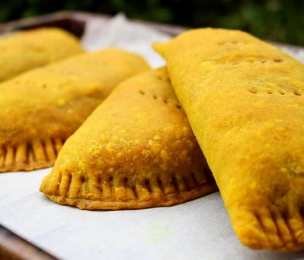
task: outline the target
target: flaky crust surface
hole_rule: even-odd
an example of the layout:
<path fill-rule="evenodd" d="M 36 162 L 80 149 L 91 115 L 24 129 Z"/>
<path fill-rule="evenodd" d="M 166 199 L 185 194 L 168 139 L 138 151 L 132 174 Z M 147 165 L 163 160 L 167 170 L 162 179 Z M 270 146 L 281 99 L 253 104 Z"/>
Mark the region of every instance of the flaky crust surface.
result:
<path fill-rule="evenodd" d="M 190 30 L 163 44 L 155 44 L 154 48 L 166 58 L 173 87 L 185 110 L 191 125 L 215 178 L 227 209 L 235 232 L 244 244 L 255 249 L 270 249 L 282 251 L 295 251 L 304 249 L 304 225 L 303 221 L 304 197 L 304 65 L 280 50 L 244 32 L 220 29 L 205 28 L 205 29 Z"/>
<path fill-rule="evenodd" d="M 54 27 L 47 28 L 32 29 L 27 31 L 18 32 L 0 37 L 0 82 L 11 78 L 31 69 L 49 64 L 56 61 L 84 52 L 80 42 L 74 35 L 62 29 Z"/>
<path fill-rule="evenodd" d="M 149 69 L 148 65 L 141 56 L 121 50 L 109 48 L 91 53 L 84 53 L 23 74 L 0 84 L 0 122 L 0 172 L 27 170 L 26 171 L 52 166 L 63 143 L 83 122 L 86 118 L 110 93 L 121 81 L 142 71 Z"/>
<path fill-rule="evenodd" d="M 88 118 L 85 122 L 67 141 L 60 152 L 52 172 L 43 179 L 40 189 L 46 196 L 58 203 L 72 205 L 88 210 L 129 209 L 175 205 L 205 195 L 217 189 L 203 155 L 191 130 L 186 117 L 172 89 L 165 68 L 146 72 L 125 81 L 116 88 L 111 94 Z"/>

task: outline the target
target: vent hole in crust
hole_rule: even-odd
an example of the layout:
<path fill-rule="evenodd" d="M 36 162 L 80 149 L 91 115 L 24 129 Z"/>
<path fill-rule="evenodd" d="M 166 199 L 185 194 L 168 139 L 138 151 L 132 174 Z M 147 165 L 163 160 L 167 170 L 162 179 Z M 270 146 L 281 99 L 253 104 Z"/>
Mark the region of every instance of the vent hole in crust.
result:
<path fill-rule="evenodd" d="M 97 178 L 97 182 L 99 185 L 102 181 L 101 176 L 98 176 Z"/>
<path fill-rule="evenodd" d="M 126 187 L 128 186 L 128 181 L 129 181 L 127 177 L 124 177 L 123 180 L 123 186 Z"/>
<path fill-rule="evenodd" d="M 257 94 L 258 92 L 257 88 L 253 88 L 255 87 L 251 88 L 250 87 L 249 92 L 253 94 Z"/>
<path fill-rule="evenodd" d="M 84 178 L 86 177 L 82 176 L 80 178 L 80 182 L 83 183 L 84 183 L 86 179 Z"/>

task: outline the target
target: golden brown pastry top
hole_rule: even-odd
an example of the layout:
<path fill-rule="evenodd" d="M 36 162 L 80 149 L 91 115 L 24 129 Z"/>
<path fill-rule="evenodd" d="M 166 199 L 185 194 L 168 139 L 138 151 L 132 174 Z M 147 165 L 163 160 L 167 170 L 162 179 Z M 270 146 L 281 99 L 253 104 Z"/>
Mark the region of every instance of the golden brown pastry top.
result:
<path fill-rule="evenodd" d="M 70 157 L 69 161 L 75 163 L 78 170 L 84 174 L 88 175 L 101 171 L 108 177 L 118 174 L 126 174 L 131 171 L 130 181 L 134 182 L 141 177 L 143 171 L 146 177 L 151 178 L 150 174 L 155 174 L 151 170 L 155 167 L 162 171 L 167 171 L 171 167 L 170 171 L 174 172 L 173 165 L 177 165 L 181 159 L 192 160 L 188 152 L 194 145 L 195 139 L 189 126 L 186 117 L 175 115 L 180 108 L 179 104 L 171 88 L 162 88 L 158 81 L 163 81 L 168 79 L 162 79 L 167 75 L 159 72 L 158 74 L 159 79 L 152 74 L 145 76 L 140 75 L 136 80 L 132 79 L 126 81 L 113 91 L 106 101 L 95 110 L 77 132 L 76 136 L 70 139 L 68 143 L 77 142 L 80 149 L 73 151 L 66 151 L 74 148 L 68 144 L 62 154 L 63 157 Z M 66 163 L 67 159 L 62 159 L 57 162 L 57 166 Z M 139 169 L 133 170 L 133 164 Z M 85 136 L 89 137 L 89 140 L 82 138 Z M 128 151 L 133 153 L 125 156 Z M 115 164 L 117 169 L 112 168 Z M 139 87 L 143 85 L 143 90 Z M 187 136 L 191 136 L 188 141 Z M 96 165 L 101 166 L 96 169 Z"/>
<path fill-rule="evenodd" d="M 285 130 L 290 127 L 300 135 L 304 110 L 300 108 L 304 106 L 304 81 L 303 64 L 277 48 L 258 39 L 244 32 L 232 30 L 206 28 L 187 31 L 168 42 L 161 44 L 155 44 L 155 48 L 164 55 L 168 63 L 168 68 L 173 86 L 186 112 L 193 129 L 206 154 L 223 150 L 218 148 L 221 142 L 232 140 L 235 133 L 247 128 L 252 129 L 255 133 L 250 142 L 256 143 L 260 131 L 263 136 L 265 130 L 269 137 L 266 142 L 270 145 L 278 141 L 285 142 L 289 146 L 298 144 L 287 138 L 294 138 L 294 132 L 290 137 Z M 244 148 L 246 154 L 251 153 L 265 155 L 265 146 L 255 147 L 260 150 Z M 251 133 L 245 130 L 240 138 L 244 138 Z M 211 154 L 208 160 L 213 165 L 213 158 Z M 216 167 L 220 168 L 222 163 L 218 163 Z M 242 149 L 240 146 L 234 149 Z M 213 130 L 217 131 L 215 136 Z M 248 144 L 248 140 L 244 143 Z"/>
<path fill-rule="evenodd" d="M 81 54 L 43 67 L 32 70 L 0 84 L 0 122 L 0 171 L 29 169 L 33 166 L 29 157 L 29 151 L 37 151 L 36 146 L 41 148 L 43 154 L 47 154 L 47 143 L 55 147 L 57 142 L 62 144 L 82 123 L 86 118 L 109 94 L 118 83 L 131 76 L 142 71 L 149 69 L 148 64 L 141 56 L 118 49 L 110 48 L 94 52 Z M 24 147 L 26 159 L 17 166 L 18 147 Z M 7 158 L 12 156 L 13 163 Z M 47 160 L 48 155 L 41 155 Z M 36 154 L 34 159 L 39 161 Z M 54 158 L 49 161 L 52 165 Z"/>
<path fill-rule="evenodd" d="M 139 208 L 174 205 L 201 196 L 216 190 L 216 185 L 211 181 L 205 159 L 190 128 L 188 121 L 172 89 L 165 69 L 144 72 L 129 79 L 120 84 L 102 104 L 98 106 L 82 125 L 67 141 L 60 152 L 52 172 L 44 179 L 40 189 L 52 199 L 62 204 L 75 205 L 83 209 L 108 209 Z"/>
<path fill-rule="evenodd" d="M 8 79 L 30 69 L 48 64 L 52 62 L 84 52 L 84 51 L 78 38 L 72 34 L 62 29 L 53 27 L 46 28 L 30 29 L 32 30 L 18 32 L 0 37 L 0 81 Z"/>
<path fill-rule="evenodd" d="M 304 200 L 304 98 L 304 65 L 281 50 L 244 32 L 232 30 L 204 28 L 188 31 L 165 43 L 155 44 L 155 48 L 164 56 L 167 61 L 169 74 L 174 88 L 185 110 L 190 123 L 216 180 L 234 229 L 242 242 L 253 248 L 262 248 L 287 251 L 304 250 L 304 222 L 303 218 Z"/>

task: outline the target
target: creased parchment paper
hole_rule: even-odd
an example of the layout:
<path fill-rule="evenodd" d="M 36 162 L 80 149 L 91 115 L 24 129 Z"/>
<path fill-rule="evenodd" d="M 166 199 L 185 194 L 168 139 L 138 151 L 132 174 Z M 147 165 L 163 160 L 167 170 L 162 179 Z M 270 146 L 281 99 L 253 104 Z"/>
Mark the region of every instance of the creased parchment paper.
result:
<path fill-rule="evenodd" d="M 242 246 L 234 234 L 220 196 L 218 192 L 187 203 L 171 207 L 139 210 L 109 211 L 82 211 L 76 208 L 59 205 L 47 199 L 39 190 L 40 182 L 51 169 L 44 169 L 36 171 L 0 174 L 0 223 L 35 244 L 61 259 L 74 260 L 108 259 L 173 260 L 201 260 L 210 259 L 245 260 L 304 259 L 304 253 L 279 253 L 267 251 L 254 251 Z M 110 46 L 121 47 L 144 55 L 154 68 L 166 64 L 152 49 L 151 42 L 168 40 L 169 36 L 161 34 L 147 26 L 130 24 L 123 15 L 119 15 L 101 25 L 98 19 L 89 21 L 86 28 L 86 32 L 82 40 L 83 44 L 88 51 Z M 303 56 L 303 50 L 290 50 L 295 57 Z"/>

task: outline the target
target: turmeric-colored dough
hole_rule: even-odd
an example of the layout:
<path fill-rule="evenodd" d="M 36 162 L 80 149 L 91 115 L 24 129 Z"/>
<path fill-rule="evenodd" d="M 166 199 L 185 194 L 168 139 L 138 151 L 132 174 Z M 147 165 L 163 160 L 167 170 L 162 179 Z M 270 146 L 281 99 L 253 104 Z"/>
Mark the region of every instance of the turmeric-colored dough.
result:
<path fill-rule="evenodd" d="M 82 123 L 86 118 L 109 94 L 116 85 L 125 79 L 150 68 L 141 56 L 121 50 L 109 48 L 99 51 L 81 54 L 22 74 L 0 84 L 0 172 L 40 169 L 46 167 L 52 166 L 63 143 Z"/>
<path fill-rule="evenodd" d="M 239 239 L 246 245 L 255 249 L 269 249 L 283 251 L 295 251 L 304 249 L 304 223 L 303 219 L 304 209 L 304 65 L 284 52 L 244 32 L 232 30 L 204 28 L 186 31 L 166 43 L 157 43 L 153 46 L 167 61 L 168 71 L 178 98 L 184 108 L 190 123 L 215 178 L 231 220 L 232 225 Z"/>
<path fill-rule="evenodd" d="M 84 52 L 80 42 L 74 35 L 60 28 L 51 27 L 49 28 L 32 29 L 27 31 L 18 32 L 5 36 L 5 35 L 0 38 L 0 82 L 8 79 L 28 70 L 51 63 L 52 62 Z"/>
<path fill-rule="evenodd" d="M 57 203 L 77 206 L 81 209 L 92 210 L 111 209 L 109 210 L 143 208 L 178 204 L 207 194 L 217 189 L 203 155 L 191 130 L 186 117 L 171 87 L 165 68 L 141 73 L 121 83 L 102 104 L 98 106 L 79 129 L 67 140 L 59 154 L 53 169 L 42 181 L 40 189 L 46 196 Z"/>

